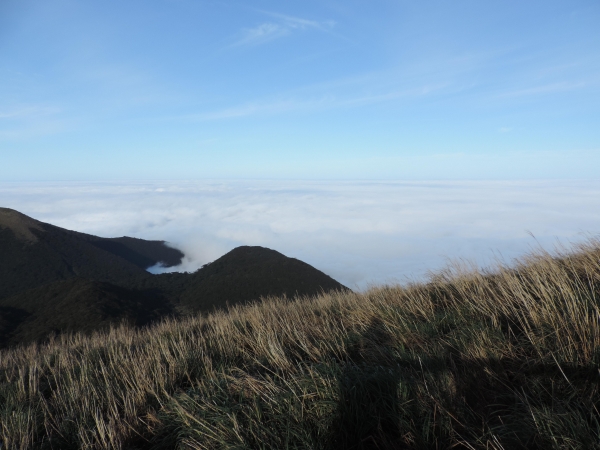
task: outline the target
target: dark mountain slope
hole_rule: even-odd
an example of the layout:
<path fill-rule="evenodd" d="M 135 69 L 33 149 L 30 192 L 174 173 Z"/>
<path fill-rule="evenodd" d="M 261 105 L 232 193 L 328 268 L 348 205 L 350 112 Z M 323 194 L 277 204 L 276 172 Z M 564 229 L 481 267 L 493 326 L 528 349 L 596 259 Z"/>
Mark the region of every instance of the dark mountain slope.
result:
<path fill-rule="evenodd" d="M 142 325 L 172 314 L 206 311 L 270 296 L 314 295 L 323 291 L 348 289 L 341 284 L 309 265 L 272 250 L 260 247 L 239 247 L 194 273 L 149 274 L 145 269 L 159 262 L 167 267 L 180 263 L 183 255 L 180 251 L 167 247 L 163 241 L 148 241 L 127 237 L 108 239 L 64 229 L 37 221 L 14 210 L 0 208 L 0 346 L 40 339 L 55 331 L 92 331 L 123 320 Z"/>
<path fill-rule="evenodd" d="M 121 257 L 135 264 L 139 267 L 146 269 L 159 263 L 164 267 L 171 267 L 179 265 L 184 255 L 181 251 L 167 246 L 165 241 L 150 241 L 131 237 L 109 238 L 96 238 L 94 235 L 95 240 L 91 241 L 92 244 Z"/>
<path fill-rule="evenodd" d="M 67 230 L 48 224 L 42 224 L 44 231 L 52 231 L 56 233 L 66 233 L 72 237 L 80 240 L 121 258 L 135 265 L 144 270 L 159 263 L 165 267 L 172 267 L 180 264 L 184 255 L 181 251 L 167 246 L 165 241 L 152 241 L 125 236 L 117 238 L 104 238 L 75 231 Z"/>
<path fill-rule="evenodd" d="M 316 295 L 324 291 L 337 290 L 347 290 L 344 286 L 322 272 L 299 260 L 287 257 L 277 251 L 257 246 L 240 246 L 191 275 L 180 298 L 180 305 L 193 311 L 210 309 L 216 306 L 221 306 L 226 302 L 232 304 L 257 299 L 261 297 L 274 296 Z"/>
<path fill-rule="evenodd" d="M 133 277 L 144 276 L 146 272 L 138 266 L 65 232 L 51 230 L 47 232 L 44 226 L 44 231 L 32 230 L 37 238 L 37 242 L 27 242 L 17 239 L 10 230 L 0 228 L 0 298 L 16 294 L 26 289 L 42 286 L 48 283 L 79 277 L 120 284 L 127 284 Z"/>
<path fill-rule="evenodd" d="M 8 344 L 29 342 L 39 340 L 54 332 L 88 332 L 106 328 L 111 324 L 117 324 L 124 321 L 137 326 L 142 326 L 173 313 L 171 305 L 157 293 L 131 290 L 107 283 L 76 278 L 70 280 L 54 282 L 44 286 L 22 292 L 14 296 L 0 300 L 0 317 L 4 316 L 5 320 L 0 322 L 0 343 Z"/>
<path fill-rule="evenodd" d="M 37 221 L 16 211 L 0 207 L 0 299 L 22 291 L 56 281 L 78 277 L 128 286 L 135 277 L 150 276 L 144 269 L 160 262 L 169 265 L 178 264 L 183 256 L 180 251 L 167 247 L 160 241 L 145 241 L 140 239 L 126 238 L 107 239 L 63 229 L 55 226 Z"/>

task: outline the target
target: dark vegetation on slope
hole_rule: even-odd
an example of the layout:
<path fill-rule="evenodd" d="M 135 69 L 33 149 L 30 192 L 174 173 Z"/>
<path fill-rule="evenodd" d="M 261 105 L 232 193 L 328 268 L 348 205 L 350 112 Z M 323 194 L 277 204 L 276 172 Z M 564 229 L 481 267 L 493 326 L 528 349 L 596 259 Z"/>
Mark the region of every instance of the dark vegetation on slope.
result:
<path fill-rule="evenodd" d="M 98 238 L 94 236 L 91 242 L 94 245 L 118 256 L 144 269 L 146 269 L 159 263 L 164 267 L 171 267 L 179 265 L 183 257 L 183 253 L 176 249 L 166 246 L 164 241 L 149 241 L 141 239 L 129 237 L 111 238 Z"/>
<path fill-rule="evenodd" d="M 163 241 L 147 241 L 127 237 L 112 239 L 103 238 L 64 229 L 37 221 L 16 211 L 6 208 L 0 208 L 0 299 L 22 291 L 44 285 L 48 283 L 77 277 L 122 285 L 129 285 L 132 279 L 149 275 L 145 269 L 157 263 L 169 266 L 179 264 L 184 255 L 179 250 L 167 247 Z"/>
<path fill-rule="evenodd" d="M 263 247 L 239 247 L 194 273 L 150 274 L 145 269 L 159 263 L 167 267 L 179 264 L 184 255 L 178 250 L 169 247 L 162 241 L 147 241 L 130 237 L 103 238 L 64 229 L 37 221 L 13 210 L 0 207 L 0 347 L 42 339 L 52 333 L 99 330 L 123 321 L 137 325 L 144 325 L 165 317 L 207 311 L 272 295 L 311 295 L 330 290 L 345 289 L 341 284 L 307 264 Z"/>
<path fill-rule="evenodd" d="M 501 266 L 492 272 L 451 269 L 433 276 L 428 283 L 372 289 L 366 293 L 332 292 L 312 298 L 276 299 L 138 329 L 124 326 L 92 337 L 64 335 L 48 344 L 0 351 L 0 443 L 10 449 L 264 449 L 367 450 L 424 449 L 600 449 L 600 242 L 592 241 L 574 251 L 556 255 L 538 253 L 510 267 Z"/>
<path fill-rule="evenodd" d="M 156 294 L 123 288 L 112 284 L 78 278 L 59 281 L 18 294 L 3 300 L 0 309 L 0 317 L 2 313 L 2 308 L 7 308 L 14 314 L 20 311 L 21 317 L 0 326 L 0 332 L 4 332 L 4 336 L 0 335 L 5 341 L 14 343 L 38 341 L 52 333 L 85 332 L 108 329 L 110 325 L 123 321 L 138 326 L 143 326 L 173 313 L 172 305 Z"/>
<path fill-rule="evenodd" d="M 246 301 L 268 296 L 281 296 L 312 295 L 327 291 L 345 289 L 339 283 L 311 266 L 299 260 L 285 257 L 278 252 L 260 247 L 251 247 L 246 246 L 236 248 L 203 268 L 191 276 L 185 290 L 182 292 L 179 304 L 192 311 L 205 310 L 213 306 L 219 306 L 223 298 Z"/>

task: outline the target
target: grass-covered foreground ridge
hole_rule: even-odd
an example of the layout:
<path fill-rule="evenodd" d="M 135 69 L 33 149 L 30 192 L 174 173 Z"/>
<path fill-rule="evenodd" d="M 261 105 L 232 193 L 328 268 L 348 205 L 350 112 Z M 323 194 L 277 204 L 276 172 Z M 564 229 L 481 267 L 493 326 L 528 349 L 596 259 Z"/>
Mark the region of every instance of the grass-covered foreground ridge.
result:
<path fill-rule="evenodd" d="M 538 252 L 509 267 L 501 267 L 489 272 L 453 268 L 433 276 L 428 283 L 399 287 L 374 288 L 365 293 L 331 293 L 314 298 L 274 299 L 206 316 L 166 322 L 141 330 L 123 327 L 89 337 L 64 335 L 47 344 L 3 350 L 0 354 L 0 436 L 2 449 L 54 448 L 143 449 L 361 449 L 444 448 L 498 449 L 531 448 L 600 448 L 600 351 L 600 242 L 593 240 L 575 250 L 554 255 Z"/>

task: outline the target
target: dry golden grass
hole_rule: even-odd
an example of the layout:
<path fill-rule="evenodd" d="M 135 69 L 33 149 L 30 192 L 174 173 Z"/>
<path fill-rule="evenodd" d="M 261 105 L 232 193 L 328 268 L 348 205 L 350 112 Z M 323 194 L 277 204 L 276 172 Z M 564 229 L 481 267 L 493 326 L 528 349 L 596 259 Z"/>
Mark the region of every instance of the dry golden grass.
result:
<path fill-rule="evenodd" d="M 335 293 L 291 300 L 272 298 L 259 303 L 201 317 L 165 322 L 142 331 L 122 326 L 104 334 L 60 336 L 46 344 L 0 351 L 0 449 L 54 448 L 117 449 L 362 449 L 443 448 L 497 449 L 530 448 L 600 448 L 599 396 L 600 242 L 591 240 L 575 249 L 552 255 L 539 251 L 510 266 L 500 266 L 489 272 L 462 269 L 457 265 L 432 276 L 428 283 L 376 288 L 364 293 Z"/>

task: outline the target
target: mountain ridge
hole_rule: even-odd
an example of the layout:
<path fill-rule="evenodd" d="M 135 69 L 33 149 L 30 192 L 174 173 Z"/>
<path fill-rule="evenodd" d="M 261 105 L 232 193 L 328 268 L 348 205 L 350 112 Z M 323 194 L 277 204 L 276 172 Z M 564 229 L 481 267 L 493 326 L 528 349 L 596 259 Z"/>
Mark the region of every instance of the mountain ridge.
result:
<path fill-rule="evenodd" d="M 37 242 L 37 236 L 30 230 L 33 229 L 41 230 L 39 224 L 42 223 L 15 210 L 7 208 L 0 207 L 0 227 L 9 229 L 15 233 L 15 236 L 30 242 Z"/>

